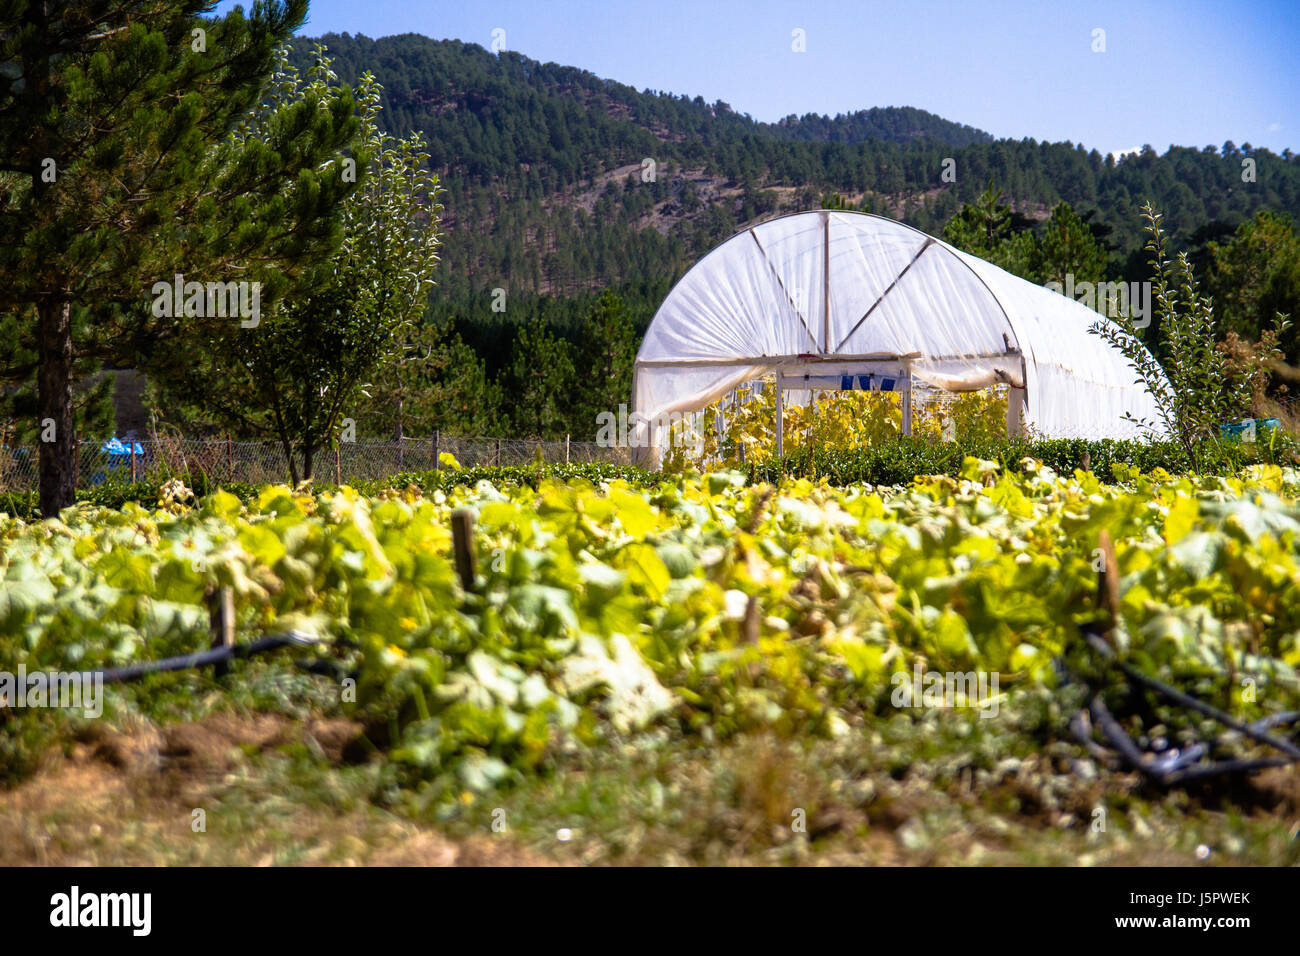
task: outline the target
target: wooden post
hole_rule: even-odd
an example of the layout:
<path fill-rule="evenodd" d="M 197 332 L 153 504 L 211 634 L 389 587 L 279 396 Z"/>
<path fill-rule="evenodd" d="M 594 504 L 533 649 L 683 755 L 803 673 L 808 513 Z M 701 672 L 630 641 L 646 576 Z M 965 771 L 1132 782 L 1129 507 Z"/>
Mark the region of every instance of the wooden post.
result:
<path fill-rule="evenodd" d="M 458 509 L 451 514 L 452 524 L 454 560 L 456 569 L 464 590 L 468 592 L 474 590 L 475 578 L 474 529 L 473 512 L 467 509 Z"/>
<path fill-rule="evenodd" d="M 209 593 L 208 597 L 212 648 L 233 647 L 235 642 L 235 620 L 232 588 L 223 586 Z M 215 665 L 215 676 L 222 677 L 229 673 L 229 662 L 220 662 Z"/>
<path fill-rule="evenodd" d="M 1098 573 L 1096 604 L 1108 614 L 1103 637 L 1113 648 L 1115 644 L 1114 632 L 1120 621 L 1119 569 L 1113 541 L 1107 530 L 1103 529 L 1099 532 L 1098 549 L 1101 553 L 1102 565 Z"/>
<path fill-rule="evenodd" d="M 226 432 L 226 439 L 228 482 L 234 482 L 233 446 L 230 433 Z"/>
<path fill-rule="evenodd" d="M 759 641 L 761 609 L 757 595 L 750 595 L 748 598 L 743 621 L 743 639 L 746 644 L 757 645 Z"/>
<path fill-rule="evenodd" d="M 565 444 L 564 461 L 566 465 L 570 464 L 570 435 L 566 433 Z"/>
<path fill-rule="evenodd" d="M 432 466 L 434 470 L 440 470 L 440 430 L 435 428 L 431 442 L 431 452 Z"/>
<path fill-rule="evenodd" d="M 497 438 L 495 441 L 495 464 L 500 467 L 501 464 L 501 439 Z"/>
<path fill-rule="evenodd" d="M 778 371 L 776 379 L 776 396 L 775 405 L 776 427 L 776 441 L 775 446 L 777 459 L 783 458 L 783 426 L 784 422 L 783 393 L 781 375 Z"/>
<path fill-rule="evenodd" d="M 747 645 L 755 646 L 759 644 L 761 618 L 762 614 L 759 600 L 757 595 L 749 595 L 742 626 L 742 639 Z M 755 660 L 749 664 L 746 672 L 742 672 L 743 676 L 748 677 L 747 683 L 752 684 L 760 672 L 760 664 Z"/>
<path fill-rule="evenodd" d="M 341 443 L 336 443 L 334 451 L 335 465 L 335 477 L 337 486 L 342 486 L 341 473 Z"/>
<path fill-rule="evenodd" d="M 913 413 L 912 384 L 910 372 L 901 396 L 902 416 L 902 423 L 901 428 L 903 436 L 911 436 L 913 429 Z"/>
<path fill-rule="evenodd" d="M 137 471 L 136 442 L 132 438 L 130 441 L 130 480 L 133 485 L 137 480 Z"/>

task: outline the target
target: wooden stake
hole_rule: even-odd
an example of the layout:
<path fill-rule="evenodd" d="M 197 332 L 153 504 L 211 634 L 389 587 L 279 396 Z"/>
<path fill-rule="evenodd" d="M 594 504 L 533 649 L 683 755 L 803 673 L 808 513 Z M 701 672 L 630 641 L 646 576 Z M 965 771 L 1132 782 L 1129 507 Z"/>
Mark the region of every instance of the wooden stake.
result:
<path fill-rule="evenodd" d="M 432 466 L 434 470 L 440 470 L 440 429 L 434 429 L 431 445 L 431 450 Z"/>
<path fill-rule="evenodd" d="M 133 438 L 130 442 L 130 478 L 133 485 L 137 480 L 137 461 L 135 447 L 136 449 L 136 443 Z"/>
<path fill-rule="evenodd" d="M 467 509 L 458 509 L 452 513 L 453 546 L 455 566 L 463 588 L 468 592 L 474 590 L 475 581 L 474 523 L 473 512 Z"/>
<path fill-rule="evenodd" d="M 335 470 L 336 486 L 342 486 L 341 473 L 341 444 L 336 443 L 334 451 L 335 451 Z"/>
<path fill-rule="evenodd" d="M 228 469 L 228 481 L 233 482 L 234 478 L 233 447 L 230 433 L 226 432 L 227 461 Z"/>
<path fill-rule="evenodd" d="M 566 433 L 565 444 L 565 453 L 564 461 L 567 466 L 570 462 L 570 435 Z"/>
<path fill-rule="evenodd" d="M 495 464 L 500 467 L 501 461 L 501 439 L 497 438 L 495 441 Z"/>
<path fill-rule="evenodd" d="M 1085 473 L 1089 473 L 1092 471 L 1090 455 L 1088 451 L 1085 450 L 1082 457 L 1081 464 L 1081 468 Z"/>
<path fill-rule="evenodd" d="M 757 595 L 750 595 L 748 599 L 742 626 L 742 639 L 746 645 L 758 646 L 759 641 L 761 613 L 761 606 Z M 747 683 L 751 686 L 761 670 L 758 661 L 751 661 L 743 675 L 748 678 Z"/>
<path fill-rule="evenodd" d="M 1099 547 L 1102 557 L 1102 567 L 1098 572 L 1098 579 L 1096 603 L 1099 608 L 1107 612 L 1108 617 L 1103 636 L 1114 647 L 1114 631 L 1120 620 L 1119 574 L 1116 554 L 1112 540 L 1107 530 L 1102 529 L 1099 534 Z"/>
<path fill-rule="evenodd" d="M 756 645 L 759 639 L 761 608 L 757 595 L 750 595 L 747 602 L 743 624 L 743 638 L 745 643 Z"/>
<path fill-rule="evenodd" d="M 233 596 L 233 589 L 229 587 L 220 587 L 209 594 L 208 599 L 209 603 L 210 627 L 212 637 L 211 648 L 233 647 L 235 642 L 235 620 Z M 215 665 L 215 676 L 222 677 L 229 673 L 230 668 L 228 662 L 220 662 Z"/>

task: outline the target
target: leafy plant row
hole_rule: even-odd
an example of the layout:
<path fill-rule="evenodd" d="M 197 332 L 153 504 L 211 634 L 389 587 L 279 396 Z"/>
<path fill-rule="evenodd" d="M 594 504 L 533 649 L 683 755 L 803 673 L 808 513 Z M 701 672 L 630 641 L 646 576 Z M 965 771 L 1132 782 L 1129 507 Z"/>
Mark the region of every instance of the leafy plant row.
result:
<path fill-rule="evenodd" d="M 415 487 L 370 498 L 352 489 L 306 493 L 270 486 L 248 502 L 219 491 L 192 508 L 174 500 L 162 508 L 72 509 L 62 520 L 29 524 L 0 516 L 0 669 L 62 669 L 121 664 L 200 650 L 208 642 L 204 596 L 215 585 L 233 589 L 241 640 L 291 627 L 337 641 L 329 655 L 359 674 L 352 707 L 386 757 L 383 787 L 420 794 L 442 808 L 540 769 L 557 753 L 576 747 L 617 746 L 639 733 L 715 739 L 759 726 L 807 736 L 859 733 L 874 719 L 907 718 L 893 698 L 898 678 L 925 671 L 999 674 L 1003 718 L 1048 722 L 1070 712 L 1057 663 L 1064 656 L 1073 674 L 1105 674 L 1079 638 L 1079 625 L 1097 614 L 1095 552 L 1103 529 L 1114 539 L 1122 585 L 1117 651 L 1137 668 L 1248 719 L 1300 707 L 1300 471 L 1254 465 L 1231 477 L 1149 475 L 1116 463 L 1114 484 L 1088 474 L 1064 476 L 1032 460 L 1007 474 L 993 460 L 966 459 L 959 477 L 923 477 L 901 492 L 794 479 L 754 485 L 738 471 L 662 478 L 649 488 L 621 481 L 458 486 L 426 496 Z M 474 512 L 476 579 L 463 587 L 452 556 L 451 513 L 460 507 Z M 1186 745 L 1175 715 L 1160 714 L 1174 746 Z"/>
<path fill-rule="evenodd" d="M 866 484 L 876 486 L 904 486 L 920 475 L 960 476 L 963 461 L 969 457 L 997 461 L 1004 471 L 1019 472 L 1021 460 L 1034 459 L 1065 475 L 1082 466 L 1087 453 L 1092 471 L 1108 479 L 1117 463 L 1148 473 L 1158 468 L 1175 475 L 1192 471 L 1191 461 L 1179 443 L 1069 439 L 969 439 L 959 442 L 941 442 L 919 437 L 900 437 L 853 449 L 796 450 L 782 458 L 747 463 L 739 469 L 752 482 L 777 480 L 783 477 L 823 478 L 834 485 Z M 535 488 L 545 479 L 561 481 L 584 480 L 595 483 L 619 479 L 637 487 L 652 487 L 665 478 L 663 474 L 634 466 L 605 463 L 580 463 L 480 467 L 406 472 L 383 478 L 348 483 L 366 496 L 413 486 L 427 495 L 487 483 Z M 217 479 L 198 473 L 134 482 L 112 481 L 77 492 L 77 501 L 104 508 L 120 508 L 129 501 L 152 508 L 169 482 L 180 481 L 198 500 L 220 489 L 247 503 L 255 499 L 263 486 Z M 1272 442 L 1204 445 L 1201 474 L 1230 475 L 1251 464 L 1289 464 L 1296 460 L 1297 444 L 1287 435 L 1277 435 Z M 0 492 L 0 512 L 29 521 L 39 519 L 38 496 L 33 492 Z M 318 490 L 334 489 L 331 483 L 317 483 Z"/>

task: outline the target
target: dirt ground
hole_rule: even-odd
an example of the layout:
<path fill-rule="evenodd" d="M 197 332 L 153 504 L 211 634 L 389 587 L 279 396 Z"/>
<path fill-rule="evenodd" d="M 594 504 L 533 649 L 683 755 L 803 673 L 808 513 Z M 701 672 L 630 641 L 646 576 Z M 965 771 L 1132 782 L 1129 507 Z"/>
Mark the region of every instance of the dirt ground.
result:
<path fill-rule="evenodd" d="M 550 861 L 501 837 L 472 837 L 453 841 L 435 830 L 363 805 L 341 810 L 324 805 L 279 805 L 272 799 L 232 807 L 225 793 L 239 778 L 249 756 L 300 742 L 319 748 L 332 763 L 345 763 L 344 750 L 360 735 L 360 725 L 344 720 L 314 720 L 303 723 L 272 715 L 235 716 L 224 714 L 160 729 L 144 724 L 128 734 L 97 726 L 65 754 L 53 756 L 35 777 L 0 795 L 0 866 L 45 865 L 144 865 L 177 864 L 266 865 L 285 863 L 398 866 L 548 865 Z M 200 830 L 195 810 L 204 811 Z"/>
<path fill-rule="evenodd" d="M 1111 775 L 1052 797 L 1053 781 L 1072 780 L 1069 771 L 1051 777 L 1048 758 L 1030 756 L 1013 773 L 974 792 L 966 782 L 932 787 L 918 774 L 896 779 L 880 767 L 855 780 L 814 755 L 760 737 L 702 757 L 649 756 L 647 765 L 616 762 L 562 772 L 483 802 L 466 797 L 465 818 L 456 824 L 385 809 L 373 801 L 375 761 L 368 764 L 360 724 L 347 720 L 226 712 L 160 727 L 142 718 L 117 729 L 99 721 L 51 752 L 34 775 L 0 794 L 0 865 L 289 865 L 412 866 L 715 863 L 730 864 L 933 865 L 938 864 L 1199 865 L 1201 847 L 1209 847 L 1208 865 L 1300 862 L 1300 768 L 1281 768 L 1235 784 L 1172 796 L 1142 795 L 1135 775 Z M 1112 828 L 1104 837 L 1088 832 L 1092 808 L 1109 799 Z M 807 837 L 790 840 L 789 805 L 808 806 Z M 670 794 L 667 809 L 645 810 L 646 795 L 661 803 L 660 778 Z M 492 832 L 491 813 L 509 813 L 510 832 Z M 556 837 L 572 825 L 575 836 Z"/>

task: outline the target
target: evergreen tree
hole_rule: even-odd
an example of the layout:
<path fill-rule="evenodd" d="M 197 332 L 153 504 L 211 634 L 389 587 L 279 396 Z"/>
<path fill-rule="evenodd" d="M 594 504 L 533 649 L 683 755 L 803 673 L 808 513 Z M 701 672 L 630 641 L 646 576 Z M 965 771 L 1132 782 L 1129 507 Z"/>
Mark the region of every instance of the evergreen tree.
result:
<path fill-rule="evenodd" d="M 359 404 L 354 417 L 359 431 L 370 435 L 393 435 L 399 422 L 405 436 L 428 436 L 436 429 L 450 436 L 475 437 L 499 434 L 502 430 L 498 418 L 501 401 L 500 388 L 489 378 L 484 363 L 453 329 L 425 326 L 414 330 L 395 356 L 376 372 L 367 400 Z"/>
<path fill-rule="evenodd" d="M 215 4 L 198 0 L 159 3 L 154 0 L 7 0 L 0 13 L 0 172 L 0 312 L 32 324 L 20 337 L 35 344 L 39 420 L 54 431 L 39 453 L 41 513 L 50 517 L 75 500 L 75 428 L 71 385 L 78 355 L 122 356 L 153 348 L 159 362 L 170 356 L 157 345 L 183 321 L 212 319 L 204 313 L 159 321 L 143 300 L 151 289 L 177 274 L 262 283 L 265 306 L 283 286 L 282 276 L 338 242 L 335 207 L 353 187 L 319 173 L 323 163 L 349 141 L 356 125 L 350 100 L 329 114 L 307 104 L 275 130 L 272 140 L 233 154 L 215 149 L 258 103 L 276 50 L 305 19 L 307 0 L 257 3 L 248 19 L 239 8 L 223 18 L 204 18 Z M 77 306 L 91 315 L 82 340 L 73 335 Z"/>
<path fill-rule="evenodd" d="M 581 343 L 578 355 L 578 366 L 583 372 L 570 432 L 582 440 L 587 440 L 596 433 L 596 415 L 606 411 L 616 412 L 620 403 L 631 404 L 632 373 L 638 342 L 625 301 L 611 290 L 605 290 L 584 318 L 580 331 Z"/>
<path fill-rule="evenodd" d="M 503 392 L 506 397 L 505 411 L 513 425 L 516 436 L 522 438 L 550 439 L 562 436 L 568 424 L 576 373 L 571 349 L 567 341 L 555 335 L 542 317 L 535 316 L 519 329 L 504 380 Z"/>
<path fill-rule="evenodd" d="M 1300 238 L 1289 217 L 1262 212 L 1252 220 L 1242 224 L 1228 242 L 1210 242 L 1211 266 L 1208 283 L 1224 327 L 1257 341 L 1264 330 L 1272 326 L 1276 315 L 1300 316 Z M 1282 345 L 1288 361 L 1293 365 L 1300 361 L 1300 346 L 1293 327 L 1284 335 Z"/>
<path fill-rule="evenodd" d="M 1103 279 L 1106 267 L 1106 252 L 1082 218 L 1076 214 L 1068 203 L 1062 202 L 1056 205 L 1049 220 L 1043 225 L 1041 234 L 1037 239 L 1031 265 L 1034 281 L 1044 283 L 1053 281 L 1066 285 L 1068 275 L 1073 277 L 1074 283 L 1087 282 L 1095 283 Z"/>

